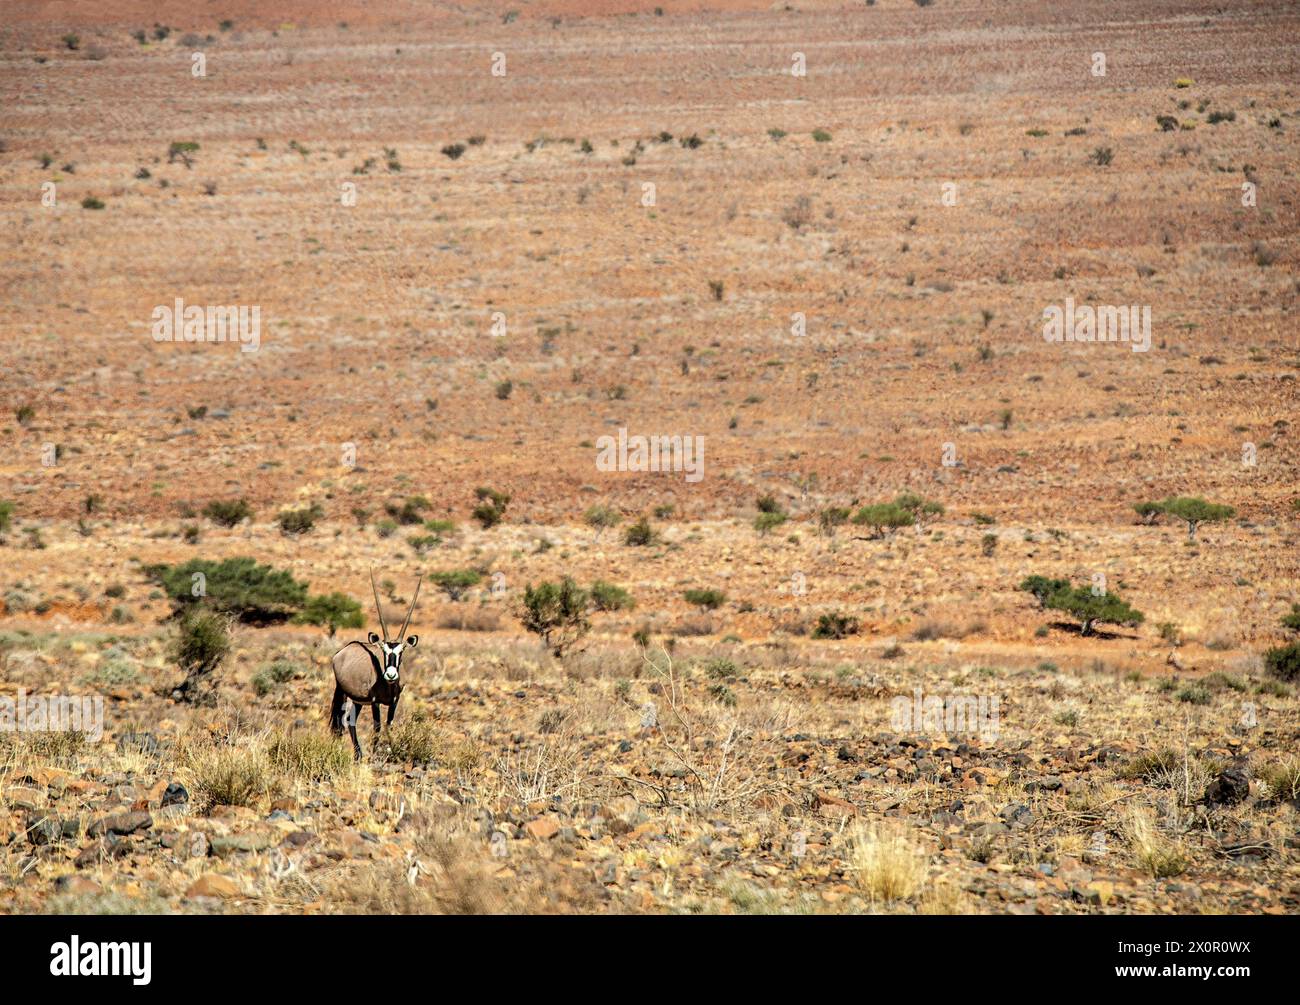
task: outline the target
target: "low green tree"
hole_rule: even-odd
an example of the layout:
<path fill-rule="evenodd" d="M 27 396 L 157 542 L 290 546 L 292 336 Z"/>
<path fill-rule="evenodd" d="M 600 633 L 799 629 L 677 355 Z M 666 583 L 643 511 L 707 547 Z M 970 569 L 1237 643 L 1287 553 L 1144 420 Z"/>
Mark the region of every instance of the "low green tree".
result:
<path fill-rule="evenodd" d="M 468 590 L 479 583 L 482 578 L 482 574 L 476 570 L 468 569 L 435 572 L 429 576 L 430 582 L 440 588 L 452 602 L 458 602 Z"/>
<path fill-rule="evenodd" d="M 160 565 L 146 567 L 146 573 L 159 584 L 178 608 L 182 610 L 203 602 L 213 610 L 233 616 L 244 622 L 282 622 L 301 611 L 308 599 L 308 584 L 295 580 L 290 572 L 259 564 L 251 557 L 238 557 L 218 561 L 195 559 L 176 566 Z"/>
<path fill-rule="evenodd" d="M 1144 622 L 1144 615 L 1130 606 L 1115 594 L 1109 592 L 1095 593 L 1091 587 L 1080 586 L 1058 590 L 1047 597 L 1044 604 L 1047 608 L 1062 611 L 1081 623 L 1081 635 L 1090 636 L 1097 624 L 1136 625 Z"/>
<path fill-rule="evenodd" d="M 579 587 L 571 577 L 565 577 L 559 584 L 543 581 L 535 589 L 530 583 L 526 586 L 520 618 L 523 627 L 529 632 L 538 635 L 556 658 L 561 658 L 584 638 L 590 629 L 587 613 L 591 596 Z"/>
<path fill-rule="evenodd" d="M 1057 592 L 1069 588 L 1071 582 L 1067 579 L 1050 578 L 1039 575 L 1032 575 L 1025 578 L 1020 584 L 1018 589 L 1033 594 L 1038 601 L 1040 609 L 1044 608 L 1048 597 Z"/>
<path fill-rule="evenodd" d="M 873 537 L 883 537 L 901 527 L 914 525 L 915 515 L 896 503 L 881 503 L 862 507 L 852 519 L 855 524 L 871 527 L 873 531 Z"/>
<path fill-rule="evenodd" d="M 365 621 L 360 604 L 345 594 L 335 592 L 329 594 L 309 596 L 303 609 L 294 619 L 295 623 L 317 625 L 327 628 L 329 637 L 333 638 L 339 628 L 358 629 L 364 627 Z"/>

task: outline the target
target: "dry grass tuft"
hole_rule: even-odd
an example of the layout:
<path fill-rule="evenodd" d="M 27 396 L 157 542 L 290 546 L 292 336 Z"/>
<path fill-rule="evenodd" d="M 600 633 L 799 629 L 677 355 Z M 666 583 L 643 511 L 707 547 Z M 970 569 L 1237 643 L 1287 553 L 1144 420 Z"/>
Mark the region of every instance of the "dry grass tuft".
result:
<path fill-rule="evenodd" d="M 927 873 L 927 857 L 922 850 L 912 843 L 901 828 L 884 824 L 857 825 L 852 832 L 852 867 L 858 886 L 874 901 L 891 901 L 910 898 L 920 891 L 925 882 Z"/>
<path fill-rule="evenodd" d="M 1138 865 L 1157 879 L 1179 875 L 1186 870 L 1188 863 L 1187 855 L 1179 843 L 1162 833 L 1156 825 L 1152 811 L 1147 807 L 1132 806 L 1125 819 L 1124 832 Z"/>
<path fill-rule="evenodd" d="M 193 779 L 194 794 L 199 805 L 205 810 L 215 806 L 252 806 L 275 790 L 273 772 L 264 750 L 257 746 L 241 748 L 222 746 L 218 747 L 189 747 L 186 752 L 186 761 Z"/>
<path fill-rule="evenodd" d="M 273 733 L 266 745 L 266 755 L 270 767 L 277 772 L 286 774 L 297 780 L 312 782 L 335 782 L 350 775 L 354 764 L 351 750 L 338 738 L 322 733 L 302 731 L 291 733 Z"/>

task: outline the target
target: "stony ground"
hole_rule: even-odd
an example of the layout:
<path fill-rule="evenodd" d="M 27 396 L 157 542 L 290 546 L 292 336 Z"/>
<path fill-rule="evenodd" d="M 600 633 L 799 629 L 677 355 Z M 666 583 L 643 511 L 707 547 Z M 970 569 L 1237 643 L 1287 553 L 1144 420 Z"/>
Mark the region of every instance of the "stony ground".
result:
<path fill-rule="evenodd" d="M 1300 906 L 1300 705 L 1260 656 L 1290 637 L 1278 621 L 1300 598 L 1295 426 L 1297 370 L 1297 10 L 1289 3 L 797 3 L 627 4 L 596 17 L 581 0 L 502 5 L 231 3 L 200 16 L 178 0 L 98 3 L 91 13 L 14 0 L 0 29 L 0 442 L 0 699 L 31 692 L 106 696 L 102 739 L 0 733 L 0 911 L 1295 912 Z M 312 627 L 239 625 L 203 707 L 174 701 L 176 621 L 148 566 L 247 555 L 369 605 L 371 566 L 397 611 L 418 574 L 473 567 L 484 579 L 457 603 L 425 585 L 396 729 L 357 766 L 324 725 L 334 641 Z M 636 609 L 596 615 L 584 650 L 556 661 L 519 624 L 523 588 L 566 575 L 625 586 Z M 150 311 L 175 300 L 261 306 L 261 350 L 157 344 Z M 1152 307 L 1152 349 L 1044 342 L 1042 309 L 1066 301 Z M 1031 573 L 1109 584 L 1146 617 L 1087 636 L 1016 588 Z M 594 442 L 618 430 L 705 437 L 705 477 L 599 471 Z M 946 507 L 919 531 L 819 533 L 819 512 L 887 500 L 908 489 Z M 894 701 L 922 695 L 997 699 L 997 722 L 974 732 L 899 722 Z M 1141 523 L 1131 506 L 1175 494 L 1203 495 L 1236 511 L 1191 539 L 1176 522 Z M 477 485 L 511 494 L 503 524 L 484 530 L 470 517 Z M 384 512 L 417 495 L 443 529 L 394 524 Z M 201 515 L 209 502 L 244 498 L 253 518 L 227 529 Z M 309 532 L 281 534 L 277 513 L 315 504 Z M 820 616 L 856 618 L 856 635 L 814 638 Z M 762 495 L 790 516 L 768 534 L 753 526 Z M 599 534 L 582 516 L 601 504 L 623 521 Z M 659 538 L 628 546 L 623 532 L 645 515 Z M 726 593 L 712 613 L 683 598 L 700 587 Z"/>

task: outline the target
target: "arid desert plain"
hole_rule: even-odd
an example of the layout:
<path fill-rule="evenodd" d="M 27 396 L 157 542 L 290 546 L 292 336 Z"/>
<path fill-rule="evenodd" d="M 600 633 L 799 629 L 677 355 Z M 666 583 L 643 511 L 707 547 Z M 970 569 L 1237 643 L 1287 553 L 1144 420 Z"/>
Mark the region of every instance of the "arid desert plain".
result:
<path fill-rule="evenodd" d="M 0 912 L 372 913 L 1293 914 L 1300 911 L 1300 491 L 1298 479 L 1300 8 L 1283 0 L 719 2 L 236 0 L 69 3 L 8 0 L 0 25 Z M 362 707 L 360 762 L 329 722 L 335 651 L 373 631 L 397 632 L 414 600 L 394 722 L 379 735 Z"/>

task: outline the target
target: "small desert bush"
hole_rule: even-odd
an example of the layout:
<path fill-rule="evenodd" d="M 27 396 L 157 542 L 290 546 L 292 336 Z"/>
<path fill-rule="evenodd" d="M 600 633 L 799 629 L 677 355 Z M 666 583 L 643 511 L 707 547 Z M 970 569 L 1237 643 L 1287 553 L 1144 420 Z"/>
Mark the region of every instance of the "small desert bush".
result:
<path fill-rule="evenodd" d="M 592 583 L 589 591 L 593 608 L 599 611 L 606 612 L 622 610 L 631 610 L 635 608 L 635 601 L 630 593 L 625 589 L 612 583 L 598 580 Z"/>
<path fill-rule="evenodd" d="M 316 522 L 324 513 L 318 504 L 314 503 L 307 507 L 281 511 L 277 517 L 277 522 L 282 533 L 288 536 L 292 536 L 304 534 L 312 530 Z"/>
<path fill-rule="evenodd" d="M 274 690 L 278 686 L 291 680 L 301 668 L 296 664 L 284 659 L 278 659 L 260 669 L 253 677 L 251 681 L 253 688 L 259 696 L 263 696 Z"/>
<path fill-rule="evenodd" d="M 177 635 L 173 642 L 172 655 L 178 666 L 189 675 L 206 673 L 216 668 L 229 652 L 231 647 L 229 619 L 202 606 L 186 610 L 179 623 Z"/>
<path fill-rule="evenodd" d="M 689 589 L 684 592 L 683 596 L 688 603 L 706 610 L 717 610 L 726 600 L 725 592 L 715 589 Z"/>
<path fill-rule="evenodd" d="M 1256 770 L 1256 777 L 1267 785 L 1269 795 L 1273 800 L 1295 802 L 1300 801 L 1300 756 L 1292 755 L 1279 762 L 1262 766 Z"/>
<path fill-rule="evenodd" d="M 253 515 L 252 509 L 246 500 L 241 498 L 236 500 L 214 500 L 205 505 L 202 511 L 203 515 L 213 522 L 221 526 L 229 528 L 237 525 L 245 519 L 251 519 Z"/>
<path fill-rule="evenodd" d="M 658 542 L 658 534 L 643 516 L 627 528 L 624 534 L 624 543 L 629 546 L 649 546 Z"/>
<path fill-rule="evenodd" d="M 399 502 L 389 502 L 385 504 L 385 511 L 391 519 L 404 526 L 420 524 L 424 521 L 423 512 L 430 507 L 429 500 L 423 496 L 413 496 Z"/>
<path fill-rule="evenodd" d="M 1156 782 L 1172 773 L 1181 759 L 1172 749 L 1164 748 L 1159 750 L 1141 755 L 1121 767 L 1117 772 L 1117 777 L 1122 779 L 1150 783 Z"/>
<path fill-rule="evenodd" d="M 310 596 L 303 609 L 294 619 L 295 623 L 318 625 L 326 628 L 330 637 L 334 636 L 338 629 L 343 628 L 357 629 L 363 627 L 365 622 L 360 604 L 344 594 L 336 592 L 331 594 Z"/>
<path fill-rule="evenodd" d="M 475 496 L 479 503 L 472 512 L 472 516 L 476 519 L 485 530 L 493 527 L 501 522 L 511 499 L 511 495 L 483 486 L 475 488 Z"/>
<path fill-rule="evenodd" d="M 441 751 L 439 736 L 432 720 L 428 719 L 423 710 L 416 708 L 384 731 L 378 748 L 386 761 L 415 765 L 430 765 L 437 759 Z"/>
<path fill-rule="evenodd" d="M 827 613 L 819 616 L 817 625 L 811 634 L 814 639 L 829 640 L 840 640 L 860 632 L 860 624 L 858 619 L 841 613 Z"/>
<path fill-rule="evenodd" d="M 740 673 L 734 661 L 724 658 L 716 658 L 708 661 L 703 668 L 705 675 L 712 680 L 728 680 L 733 679 Z"/>
<path fill-rule="evenodd" d="M 1265 655 L 1265 665 L 1268 672 L 1273 676 L 1288 682 L 1300 681 L 1300 642 L 1268 650 Z"/>

